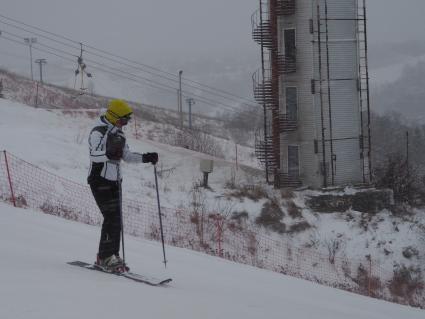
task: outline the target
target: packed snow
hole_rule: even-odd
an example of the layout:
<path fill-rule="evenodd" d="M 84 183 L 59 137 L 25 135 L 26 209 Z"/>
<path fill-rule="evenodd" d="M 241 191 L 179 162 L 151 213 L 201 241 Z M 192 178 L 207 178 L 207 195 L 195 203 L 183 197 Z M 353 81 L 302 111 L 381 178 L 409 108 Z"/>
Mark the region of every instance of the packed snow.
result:
<path fill-rule="evenodd" d="M 289 227 L 299 222 L 306 221 L 311 227 L 303 231 L 279 235 L 281 240 L 289 243 L 295 247 L 313 247 L 323 254 L 328 254 L 329 244 L 339 241 L 338 256 L 345 258 L 363 259 L 365 255 L 372 255 L 374 261 L 384 268 L 387 273 L 391 274 L 395 264 L 418 265 L 423 269 L 424 254 L 421 250 L 419 255 L 407 261 L 401 254 L 407 246 L 418 247 L 421 243 L 421 230 L 423 211 L 418 211 L 416 220 L 409 221 L 404 217 L 392 217 L 385 210 L 366 221 L 366 229 L 362 228 L 364 217 L 362 213 L 354 211 L 343 213 L 317 214 L 305 206 L 305 198 L 311 191 L 295 192 L 294 199 L 281 197 L 280 202 L 285 215 L 282 221 Z M 29 162 L 56 174 L 81 184 L 85 183 L 89 164 L 87 138 L 89 132 L 95 120 L 83 112 L 65 113 L 60 110 L 37 109 L 18 103 L 0 99 L 2 114 L 0 118 L 0 133 L 2 137 L 0 147 Z M 167 207 L 191 209 L 192 199 L 188 194 L 203 177 L 199 169 L 199 159 L 212 157 L 188 150 L 160 143 L 150 136 L 162 128 L 158 123 L 143 121 L 139 124 L 139 138 L 135 139 L 131 126 L 126 129 L 131 150 L 142 152 L 155 151 L 160 155 L 159 171 L 165 172 L 160 179 L 161 204 Z M 204 192 L 211 205 L 209 209 L 217 209 L 212 205 L 218 201 L 231 199 L 233 212 L 247 212 L 252 221 L 259 215 L 263 206 L 268 199 L 253 200 L 248 198 L 229 197 L 230 190 L 225 185 L 230 182 L 234 182 L 238 185 L 261 185 L 270 197 L 280 198 L 281 194 L 265 185 L 261 171 L 254 167 L 242 166 L 237 169 L 233 160 L 214 158 L 214 170 L 209 179 L 211 189 Z M 155 203 L 156 197 L 153 181 L 153 171 L 151 165 L 134 165 L 124 164 L 124 191 L 127 198 Z M 301 212 L 299 218 L 292 218 L 287 211 L 290 200 L 294 202 Z M 240 157 L 240 161 L 250 164 L 249 150 L 245 150 Z M 96 243 L 94 243 L 92 249 L 88 249 L 86 258 L 93 259 Z M 347 188 L 345 193 L 354 193 L 355 189 Z"/>
<path fill-rule="evenodd" d="M 100 230 L 94 227 L 65 220 L 33 211 L 19 209 L 0 203 L 0 240 L 2 244 L 0 264 L 0 317 L 17 319 L 76 318 L 180 318 L 184 319 L 215 318 L 289 318 L 358 319 L 423 318 L 423 311 L 356 295 L 304 281 L 182 249 L 167 247 L 169 264 L 165 270 L 161 261 L 162 253 L 160 244 L 130 237 L 126 237 L 126 254 L 133 271 L 159 277 L 173 277 L 173 282 L 167 287 L 152 287 L 123 278 L 70 266 L 65 263 L 74 260 L 93 261 Z"/>
<path fill-rule="evenodd" d="M 4 137 L 1 142 L 0 147 L 33 164 L 79 183 L 85 184 L 89 167 L 88 144 L 87 139 L 90 131 L 95 123 L 96 119 L 91 118 L 84 112 L 62 114 L 62 110 L 47 110 L 28 106 L 18 103 L 0 99 L 0 107 L 4 115 L 0 118 L 0 134 Z M 167 194 L 161 202 L 164 206 L 177 207 L 187 205 L 187 195 L 194 183 L 198 183 L 204 177 L 199 168 L 201 159 L 214 159 L 214 171 L 209 177 L 209 184 L 212 189 L 222 189 L 225 183 L 230 177 L 235 169 L 235 163 L 233 159 L 226 160 L 217 158 L 161 143 L 149 139 L 149 135 L 152 131 L 157 133 L 162 130 L 158 123 L 143 121 L 138 130 L 138 139 L 134 139 L 134 128 L 131 124 L 125 128 L 131 150 L 138 152 L 158 152 L 160 160 L 158 167 L 159 171 L 167 172 L 160 181 L 161 190 Z M 152 187 L 153 173 L 151 165 L 133 165 L 123 164 L 124 187 L 125 195 L 130 199 L 149 198 L 154 201 L 156 196 Z M 237 173 L 239 180 L 253 183 L 262 178 L 262 172 L 254 167 L 250 169 L 241 165 Z M 252 158 L 248 155 L 249 151 L 239 146 L 239 163 L 251 164 Z M 249 174 L 243 172 L 247 169 L 251 170 Z"/>

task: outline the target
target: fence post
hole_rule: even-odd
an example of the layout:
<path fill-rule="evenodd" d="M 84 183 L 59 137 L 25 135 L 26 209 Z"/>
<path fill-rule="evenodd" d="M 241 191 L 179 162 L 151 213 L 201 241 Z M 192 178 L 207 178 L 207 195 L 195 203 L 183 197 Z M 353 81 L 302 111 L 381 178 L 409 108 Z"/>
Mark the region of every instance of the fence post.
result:
<path fill-rule="evenodd" d="M 38 102 L 39 88 L 39 84 L 40 83 L 36 82 L 36 89 L 35 104 L 35 108 L 39 107 L 38 106 Z"/>
<path fill-rule="evenodd" d="M 223 257 L 222 251 L 222 247 L 221 243 L 222 239 L 222 216 L 219 214 L 217 214 L 216 217 L 217 236 L 218 248 L 218 253 L 219 257 Z"/>
<path fill-rule="evenodd" d="M 15 208 L 16 206 L 16 200 L 14 194 L 13 187 L 12 183 L 11 176 L 8 163 L 7 154 L 6 150 L 3 151 L 5 160 L 6 168 L 8 179 L 10 189 L 11 193 L 12 201 Z"/>
<path fill-rule="evenodd" d="M 372 259 L 371 255 L 368 255 L 367 258 L 369 262 L 368 280 L 368 295 L 370 298 L 372 294 L 371 289 L 372 270 Z"/>

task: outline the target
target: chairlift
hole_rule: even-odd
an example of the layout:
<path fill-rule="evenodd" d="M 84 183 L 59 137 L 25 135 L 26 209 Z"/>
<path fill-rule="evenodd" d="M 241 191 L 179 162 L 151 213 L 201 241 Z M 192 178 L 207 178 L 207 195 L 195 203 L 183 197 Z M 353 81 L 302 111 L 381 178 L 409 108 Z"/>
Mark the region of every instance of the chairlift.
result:
<path fill-rule="evenodd" d="M 81 46 L 80 52 L 80 56 L 77 56 L 77 69 L 75 70 L 75 74 L 74 89 L 76 89 L 76 84 L 78 75 L 80 75 L 81 81 L 80 86 L 80 90 L 79 95 L 83 95 L 88 88 L 84 86 L 84 76 L 87 76 L 88 78 L 92 78 L 92 74 L 86 70 L 87 66 L 84 62 L 83 59 L 83 52 L 84 52 L 82 43 L 80 43 L 80 48 Z"/>

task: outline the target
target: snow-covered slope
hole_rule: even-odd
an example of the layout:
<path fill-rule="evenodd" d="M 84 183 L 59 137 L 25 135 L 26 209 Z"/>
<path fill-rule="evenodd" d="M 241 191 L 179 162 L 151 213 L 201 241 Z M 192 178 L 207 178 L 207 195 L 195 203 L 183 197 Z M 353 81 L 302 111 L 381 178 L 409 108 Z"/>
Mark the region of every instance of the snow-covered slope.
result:
<path fill-rule="evenodd" d="M 424 318 L 423 311 L 356 295 L 318 285 L 182 249 L 167 247 L 169 263 L 167 270 L 163 269 L 161 261 L 161 249 L 159 244 L 129 237 L 126 241 L 127 258 L 134 271 L 159 276 L 171 276 L 175 281 L 167 288 L 155 288 L 116 277 L 69 266 L 65 263 L 74 259 L 89 261 L 93 260 L 99 234 L 98 228 L 68 221 L 29 210 L 16 209 L 0 203 L 0 242 L 2 243 L 0 265 L 0 317 L 17 319 L 80 318 L 179 318 L 183 319 L 216 318 L 247 318 L 350 319 Z"/>
<path fill-rule="evenodd" d="M 40 167 L 51 171 L 60 176 L 67 177 L 78 183 L 85 183 L 89 166 L 88 147 L 87 141 L 88 135 L 96 120 L 91 118 L 84 112 L 62 114 L 62 110 L 50 110 L 38 109 L 18 103 L 0 99 L 0 108 L 2 116 L 0 116 L 0 149 L 4 149 Z M 158 165 L 160 171 L 167 171 L 166 177 L 160 180 L 162 190 L 166 190 L 167 194 L 161 202 L 166 206 L 176 207 L 187 204 L 187 195 L 194 183 L 198 182 L 203 176 L 199 169 L 199 162 L 201 158 L 212 158 L 206 155 L 156 142 L 157 136 L 163 134 L 166 128 L 157 123 L 145 121 L 139 123 L 138 139 L 134 139 L 134 125 L 125 128 L 130 147 L 133 151 L 144 152 L 154 151 L 159 153 L 160 161 Z M 124 192 L 131 199 L 136 199 L 148 197 L 155 199 L 152 189 L 152 181 L 153 173 L 151 165 L 130 165 L 124 164 Z M 214 171 L 209 178 L 210 186 L 214 189 L 222 189 L 229 178 L 234 166 L 233 156 L 234 144 L 221 140 L 223 149 L 227 148 L 233 152 L 228 155 L 228 161 L 222 159 L 214 158 Z M 254 159 L 249 156 L 249 148 L 239 147 L 239 163 L 252 164 Z M 253 178 L 253 173 L 259 177 L 254 180 L 261 179 L 261 171 L 252 168 L 249 175 L 244 173 L 242 167 L 238 172 L 238 178 L 242 181 Z"/>
<path fill-rule="evenodd" d="M 262 171 L 242 165 L 237 171 L 231 154 L 227 160 L 215 158 L 214 171 L 210 176 L 209 183 L 212 189 L 203 191 L 206 214 L 223 210 L 230 215 L 234 213 L 248 216 L 248 222 L 253 222 L 261 213 L 266 203 L 274 202 L 279 203 L 283 218 L 279 221 L 287 228 L 282 234 L 273 233 L 273 238 L 294 249 L 301 248 L 313 249 L 324 256 L 324 261 L 331 252 L 346 260 L 362 261 L 367 254 L 373 256 L 373 264 L 383 268 L 383 279 L 390 280 L 398 266 L 417 267 L 420 278 L 425 273 L 423 252 L 420 248 L 424 240 L 422 234 L 424 212 L 419 211 L 414 215 L 397 216 L 388 211 L 383 211 L 373 216 L 352 210 L 342 213 L 319 214 L 306 207 L 305 198 L 309 192 L 297 192 L 291 197 L 272 189 L 263 182 Z M 81 184 L 85 183 L 89 163 L 88 158 L 87 135 L 94 121 L 84 112 L 69 112 L 65 114 L 60 110 L 49 110 L 37 109 L 21 104 L 0 99 L 0 149 L 5 149 L 23 159 L 56 174 Z M 202 177 L 199 167 L 199 160 L 209 156 L 157 142 L 159 134 L 169 134 L 166 126 L 158 123 L 143 121 L 139 125 L 139 139 L 134 139 L 134 126 L 126 128 L 131 148 L 139 152 L 158 151 L 160 156 L 159 171 L 163 173 L 159 180 L 162 205 L 170 208 L 183 210 L 189 215 L 196 209 L 191 192 Z M 156 204 L 156 195 L 154 187 L 153 170 L 151 165 L 129 165 L 124 163 L 124 192 L 125 198 Z M 244 185 L 259 187 L 258 199 L 249 198 L 242 192 Z M 238 160 L 249 165 L 253 159 L 248 156 L 249 151 L 241 152 Z M 414 249 L 417 253 L 409 258 L 403 256 L 406 249 Z M 237 185 L 233 190 L 225 185 L 232 182 Z M 295 205 L 295 212 L 290 211 L 291 205 Z"/>

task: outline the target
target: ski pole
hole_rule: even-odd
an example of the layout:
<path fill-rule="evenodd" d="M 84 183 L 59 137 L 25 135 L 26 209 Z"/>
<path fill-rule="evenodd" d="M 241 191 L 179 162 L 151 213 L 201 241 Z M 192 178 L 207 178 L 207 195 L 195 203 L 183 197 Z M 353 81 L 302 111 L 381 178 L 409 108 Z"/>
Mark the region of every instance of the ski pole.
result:
<path fill-rule="evenodd" d="M 161 213 L 160 202 L 158 186 L 157 174 L 156 165 L 154 165 L 154 169 L 155 181 L 157 197 L 158 210 L 160 226 L 161 236 L 163 252 L 164 261 L 165 269 L 166 267 L 167 261 L 166 259 L 165 248 L 163 230 L 162 217 Z"/>
<path fill-rule="evenodd" d="M 122 187 L 121 180 L 120 167 L 118 167 L 118 181 L 119 199 L 119 205 L 121 224 L 121 228 L 122 246 L 123 264 L 125 268 L 125 254 L 124 235 L 124 224 L 122 208 Z"/>

